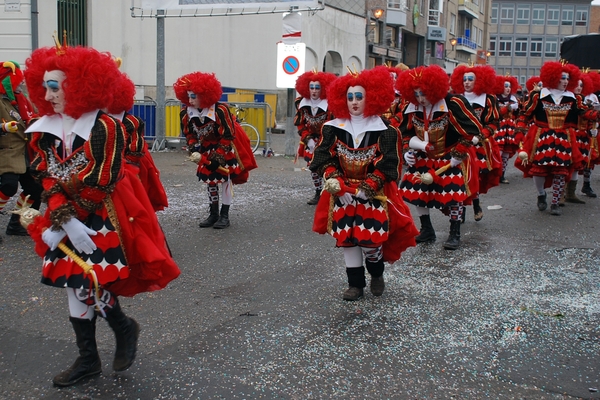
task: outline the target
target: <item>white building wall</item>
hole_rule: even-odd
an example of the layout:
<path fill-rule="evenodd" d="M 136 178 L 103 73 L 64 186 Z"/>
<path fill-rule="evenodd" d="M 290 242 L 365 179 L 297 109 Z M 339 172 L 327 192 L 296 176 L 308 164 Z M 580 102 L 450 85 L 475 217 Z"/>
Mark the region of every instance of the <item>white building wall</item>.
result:
<path fill-rule="evenodd" d="M 271 91 L 276 90 L 276 45 L 282 38 L 282 14 L 264 14 L 226 17 L 169 17 L 165 19 L 165 82 L 168 87 L 181 75 L 194 71 L 214 72 L 224 86 Z M 155 18 L 132 18 L 130 10 L 130 0 L 88 0 L 88 45 L 102 51 L 107 51 L 123 60 L 122 70 L 139 86 L 155 86 L 156 68 L 156 44 L 157 34 Z M 307 45 L 307 70 L 314 67 L 321 71 L 327 51 L 338 52 L 343 62 L 364 60 L 365 46 L 364 27 L 365 21 L 362 17 L 328 8 L 315 14 L 303 13 L 302 41 Z M 0 60 L 13 60 L 23 63 L 31 52 L 31 0 L 22 0 L 20 12 L 6 13 L 0 1 Z M 56 2 L 51 0 L 38 0 L 38 16 L 39 46 L 53 45 L 52 35 L 57 28 Z M 346 71 L 336 71 L 342 74 Z"/>

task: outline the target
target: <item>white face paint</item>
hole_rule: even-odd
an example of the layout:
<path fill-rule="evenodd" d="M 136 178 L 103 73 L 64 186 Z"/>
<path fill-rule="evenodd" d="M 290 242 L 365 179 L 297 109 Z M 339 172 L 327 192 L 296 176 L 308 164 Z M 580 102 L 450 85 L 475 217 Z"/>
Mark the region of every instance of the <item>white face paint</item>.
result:
<path fill-rule="evenodd" d="M 431 104 L 430 101 L 426 98 L 424 94 L 420 88 L 414 90 L 415 96 L 418 103 L 420 105 L 424 107 L 428 107 L 432 105 Z"/>
<path fill-rule="evenodd" d="M 504 84 L 503 95 L 506 97 L 510 95 L 511 93 L 511 83 L 507 81 L 505 81 Z"/>
<path fill-rule="evenodd" d="M 564 72 L 561 73 L 561 78 L 559 83 L 557 89 L 564 91 L 565 91 L 569 83 L 570 79 L 570 77 L 568 73 Z"/>
<path fill-rule="evenodd" d="M 321 85 L 319 81 L 311 81 L 310 83 L 309 81 L 309 86 L 310 96 L 311 100 L 316 100 L 320 99 L 321 95 Z"/>
<path fill-rule="evenodd" d="M 47 101 L 51 104 L 55 113 L 64 113 L 66 101 L 65 100 L 65 93 L 62 87 L 62 83 L 66 77 L 63 71 L 57 70 L 50 71 L 46 71 L 43 78 L 43 84 L 46 90 L 45 99 Z"/>
<path fill-rule="evenodd" d="M 188 100 L 191 106 L 195 108 L 200 108 L 200 100 L 198 96 L 199 95 L 197 95 L 191 91 L 188 91 Z"/>
<path fill-rule="evenodd" d="M 476 78 L 475 74 L 472 72 L 468 72 L 463 75 L 463 85 L 466 93 L 468 93 L 473 92 Z"/>
<path fill-rule="evenodd" d="M 574 94 L 581 94 L 583 88 L 583 84 L 581 79 L 580 81 L 579 79 L 578 84 L 574 90 Z"/>
<path fill-rule="evenodd" d="M 363 115 L 366 105 L 366 93 L 365 89 L 361 86 L 354 86 L 348 88 L 347 93 L 347 103 L 349 111 L 352 116 L 359 116 Z"/>

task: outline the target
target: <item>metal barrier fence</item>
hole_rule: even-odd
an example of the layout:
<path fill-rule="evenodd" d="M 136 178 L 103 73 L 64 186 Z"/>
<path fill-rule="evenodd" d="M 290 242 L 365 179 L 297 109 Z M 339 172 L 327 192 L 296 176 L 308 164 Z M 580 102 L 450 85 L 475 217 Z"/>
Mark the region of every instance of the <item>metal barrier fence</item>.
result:
<path fill-rule="evenodd" d="M 145 140 L 151 143 L 150 151 L 158 151 L 170 146 L 177 147 L 186 141 L 181 131 L 180 118 L 181 102 L 173 99 L 167 99 L 165 106 L 165 131 L 163 136 L 156 130 L 156 110 L 157 102 L 147 96 L 143 101 L 135 100 L 131 113 L 145 121 Z M 229 104 L 231 112 L 244 122 L 251 124 L 258 130 L 260 138 L 260 143 L 259 147 L 269 148 L 271 143 L 271 130 L 272 128 L 268 122 L 272 117 L 272 111 L 271 106 L 267 103 L 243 103 L 238 102 Z"/>

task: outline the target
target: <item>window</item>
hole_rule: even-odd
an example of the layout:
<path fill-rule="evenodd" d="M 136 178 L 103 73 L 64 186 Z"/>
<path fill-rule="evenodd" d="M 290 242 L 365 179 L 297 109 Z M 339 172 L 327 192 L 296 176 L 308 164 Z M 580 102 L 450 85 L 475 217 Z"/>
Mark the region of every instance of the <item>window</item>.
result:
<path fill-rule="evenodd" d="M 441 3 L 440 0 L 430 0 L 429 2 L 428 21 L 428 26 L 440 26 Z"/>
<path fill-rule="evenodd" d="M 449 33 L 453 35 L 455 35 L 456 27 L 456 16 L 455 14 L 451 14 L 450 18 L 450 22 Z"/>
<path fill-rule="evenodd" d="M 57 3 L 58 29 L 58 40 L 62 41 L 62 33 L 66 30 L 68 45 L 73 46 L 78 45 L 87 46 L 86 0 L 58 0 Z"/>
<path fill-rule="evenodd" d="M 491 36 L 490 39 L 489 47 L 488 47 L 490 54 L 490 56 L 495 56 L 496 54 L 496 42 L 497 38 L 495 36 Z"/>
<path fill-rule="evenodd" d="M 528 5 L 518 5 L 517 8 L 517 24 L 522 25 L 529 25 L 530 21 L 530 6 Z"/>
<path fill-rule="evenodd" d="M 535 25 L 544 25 L 545 23 L 545 6 L 541 5 L 535 5 L 533 6 L 532 15 L 532 24 Z"/>
<path fill-rule="evenodd" d="M 550 57 L 555 58 L 557 55 L 558 43 L 557 39 L 547 39 L 545 45 L 545 49 L 544 56 L 546 57 Z"/>
<path fill-rule="evenodd" d="M 498 45 L 498 55 L 501 56 L 512 56 L 512 38 L 508 37 L 500 37 Z"/>
<path fill-rule="evenodd" d="M 526 57 L 527 55 L 528 39 L 524 37 L 520 37 L 515 39 L 515 56 L 517 56 Z"/>
<path fill-rule="evenodd" d="M 560 10 L 560 6 L 548 6 L 548 11 L 547 24 L 550 25 L 558 25 L 559 23 Z"/>
<path fill-rule="evenodd" d="M 567 6 L 563 6 L 562 15 L 561 25 L 564 25 L 569 26 L 573 25 L 573 21 L 574 13 L 573 8 L 572 6 L 568 7 Z"/>
<path fill-rule="evenodd" d="M 530 56 L 537 57 L 541 57 L 542 53 L 543 38 L 532 38 L 530 41 Z"/>
<path fill-rule="evenodd" d="M 512 5 L 502 5 L 500 13 L 500 23 L 503 24 L 513 24 L 514 22 L 514 6 Z"/>
<path fill-rule="evenodd" d="M 578 9 L 575 14 L 575 25 L 578 26 L 587 26 L 588 16 L 588 12 L 589 11 L 585 10 Z"/>
<path fill-rule="evenodd" d="M 491 10 L 491 16 L 490 16 L 492 25 L 493 24 L 497 24 L 498 22 L 498 4 L 493 4 Z"/>
<path fill-rule="evenodd" d="M 401 10 L 403 11 L 408 9 L 408 0 L 388 0 L 388 8 Z"/>
<path fill-rule="evenodd" d="M 478 32 L 477 38 L 477 42 L 476 40 L 478 46 L 482 47 L 483 33 L 483 31 L 481 29 L 477 28 Z"/>

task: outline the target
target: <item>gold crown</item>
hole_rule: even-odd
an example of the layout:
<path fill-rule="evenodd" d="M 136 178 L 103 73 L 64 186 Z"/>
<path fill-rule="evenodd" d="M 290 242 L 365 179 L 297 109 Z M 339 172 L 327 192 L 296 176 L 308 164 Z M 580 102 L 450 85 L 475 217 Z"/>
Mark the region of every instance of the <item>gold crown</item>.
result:
<path fill-rule="evenodd" d="M 354 70 L 353 72 L 348 65 L 347 68 L 348 72 L 355 78 L 357 78 L 359 76 L 359 72 L 358 72 L 354 63 L 353 62 L 352 66 Z"/>
<path fill-rule="evenodd" d="M 65 29 L 63 32 L 63 44 L 60 43 L 57 37 L 57 33 L 55 30 L 53 37 L 55 43 L 56 49 L 56 53 L 57 55 L 61 55 L 65 54 L 68 47 L 67 42 L 67 33 Z"/>

